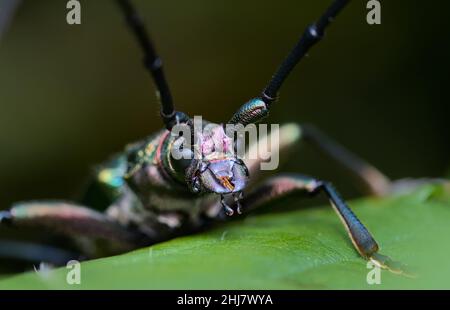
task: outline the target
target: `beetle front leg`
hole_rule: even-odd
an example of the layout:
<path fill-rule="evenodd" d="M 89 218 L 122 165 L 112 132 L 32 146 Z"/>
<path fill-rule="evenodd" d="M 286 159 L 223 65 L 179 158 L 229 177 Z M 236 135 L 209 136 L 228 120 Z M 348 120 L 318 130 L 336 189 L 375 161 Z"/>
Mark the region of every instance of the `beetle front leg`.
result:
<path fill-rule="evenodd" d="M 121 226 L 103 214 L 93 210 L 77 205 L 64 202 L 29 202 L 16 204 L 9 211 L 0 211 L 0 225 L 9 225 L 20 228 L 26 226 L 46 229 L 60 233 L 69 237 L 88 237 L 94 239 L 104 239 L 122 247 L 128 247 L 132 244 L 136 244 L 140 236 Z"/>
<path fill-rule="evenodd" d="M 364 258 L 371 258 L 378 250 L 378 245 L 370 233 L 351 210 L 335 189 L 330 183 L 307 176 L 297 174 L 278 176 L 269 179 L 252 192 L 245 196 L 241 202 L 244 213 L 258 207 L 268 202 L 282 197 L 292 193 L 304 193 L 312 196 L 321 193 L 326 194 L 333 208 L 336 212 L 344 225 L 355 248 Z"/>
<path fill-rule="evenodd" d="M 244 197 L 241 202 L 243 212 L 248 212 L 261 206 L 268 202 L 281 198 L 289 194 L 298 193 L 303 193 L 309 196 L 313 196 L 320 193 L 326 194 L 333 208 L 336 212 L 341 220 L 355 248 L 361 256 L 376 263 L 382 267 L 389 269 L 394 272 L 401 273 L 403 268 L 386 256 L 377 253 L 379 248 L 377 243 L 366 227 L 365 227 L 341 197 L 335 188 L 328 182 L 316 179 L 308 176 L 297 174 L 289 174 L 272 177 Z"/>

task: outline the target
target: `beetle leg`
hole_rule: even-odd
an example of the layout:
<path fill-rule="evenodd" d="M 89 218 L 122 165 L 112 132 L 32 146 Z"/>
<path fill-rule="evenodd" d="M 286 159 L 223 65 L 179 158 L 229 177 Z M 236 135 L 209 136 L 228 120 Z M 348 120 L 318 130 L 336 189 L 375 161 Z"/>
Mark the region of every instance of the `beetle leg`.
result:
<path fill-rule="evenodd" d="M 0 225 L 10 225 L 14 227 L 28 226 L 38 228 L 42 228 L 57 231 L 69 237 L 84 237 L 104 239 L 125 248 L 129 247 L 139 241 L 140 235 L 129 230 L 123 227 L 103 214 L 93 210 L 80 206 L 64 202 L 29 202 L 16 204 L 9 211 L 0 211 Z"/>
<path fill-rule="evenodd" d="M 244 213 L 250 211 L 266 203 L 293 193 L 303 193 L 312 196 L 319 193 L 325 193 L 334 209 L 343 223 L 354 246 L 361 256 L 367 259 L 375 259 L 380 256 L 377 252 L 379 248 L 375 240 L 364 225 L 360 221 L 330 183 L 316 179 L 311 177 L 298 174 L 283 175 L 276 176 L 269 179 L 250 193 L 244 196 L 241 202 Z"/>

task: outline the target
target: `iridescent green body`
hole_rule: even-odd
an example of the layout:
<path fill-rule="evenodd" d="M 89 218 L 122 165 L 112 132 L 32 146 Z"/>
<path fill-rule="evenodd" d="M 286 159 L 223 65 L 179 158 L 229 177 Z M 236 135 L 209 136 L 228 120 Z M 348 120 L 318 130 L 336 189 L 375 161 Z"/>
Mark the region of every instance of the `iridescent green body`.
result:
<path fill-rule="evenodd" d="M 107 162 L 97 168 L 91 188 L 102 193 L 95 193 L 104 197 L 103 205 L 107 207 L 106 212 L 109 217 L 126 227 L 134 227 L 152 242 L 158 241 L 202 227 L 208 219 L 217 215 L 220 211 L 220 206 L 216 203 L 219 199 L 217 195 L 207 194 L 200 195 L 192 193 L 186 185 L 182 175 L 178 174 L 171 166 L 169 158 L 174 137 L 166 130 L 162 130 L 141 141 L 127 146 L 124 152 L 115 156 Z M 93 205 L 89 198 L 84 198 L 84 204 Z M 94 205 L 97 209 L 102 206 Z"/>

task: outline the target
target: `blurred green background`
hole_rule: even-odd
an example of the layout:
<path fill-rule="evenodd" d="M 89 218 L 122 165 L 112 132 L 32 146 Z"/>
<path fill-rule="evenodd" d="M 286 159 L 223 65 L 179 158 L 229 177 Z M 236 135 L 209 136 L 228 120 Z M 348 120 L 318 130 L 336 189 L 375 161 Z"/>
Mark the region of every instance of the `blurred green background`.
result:
<path fill-rule="evenodd" d="M 102 161 L 128 143 L 141 138 L 161 127 L 153 84 L 142 66 L 142 55 L 127 29 L 114 3 L 109 0 L 82 1 L 82 25 L 70 26 L 66 24 L 66 1 L 24 1 L 0 47 L 0 208 L 7 208 L 12 201 L 43 198 L 76 198 L 81 190 L 92 165 Z M 448 34 L 450 2 L 442 0 L 415 3 L 404 1 L 382 1 L 382 25 L 370 27 L 366 22 L 366 1 L 353 1 L 329 30 L 326 37 L 295 70 L 282 89 L 280 100 L 273 108 L 269 121 L 274 123 L 293 122 L 307 122 L 314 123 L 356 153 L 369 160 L 392 178 L 432 176 L 442 176 L 449 165 L 449 143 L 450 139 L 447 83 L 450 52 Z M 158 50 L 162 56 L 177 107 L 190 115 L 201 115 L 212 121 L 225 122 L 241 104 L 261 91 L 273 72 L 308 24 L 316 19 L 328 4 L 329 0 L 300 1 L 296 0 L 262 1 L 169 1 L 156 0 L 152 1 L 135 1 L 149 27 Z M 281 170 L 303 172 L 333 181 L 348 196 L 355 197 L 358 193 L 341 169 L 308 148 L 304 148 Z"/>

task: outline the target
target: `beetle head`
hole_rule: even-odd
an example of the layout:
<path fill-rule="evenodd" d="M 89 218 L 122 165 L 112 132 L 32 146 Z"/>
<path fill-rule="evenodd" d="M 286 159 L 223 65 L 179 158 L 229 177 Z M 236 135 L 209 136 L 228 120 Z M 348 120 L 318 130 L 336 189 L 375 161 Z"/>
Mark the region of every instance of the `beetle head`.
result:
<path fill-rule="evenodd" d="M 230 194 L 237 195 L 245 188 L 249 176 L 247 168 L 243 161 L 235 155 L 232 139 L 226 135 L 222 126 L 214 124 L 210 124 L 198 132 L 195 132 L 194 137 L 195 144 L 190 148 L 182 147 L 183 159 L 172 160 L 174 169 L 183 172 L 186 181 L 191 191 L 195 193 L 216 193 L 222 195 Z M 185 139 L 181 137 L 177 139 Z"/>

